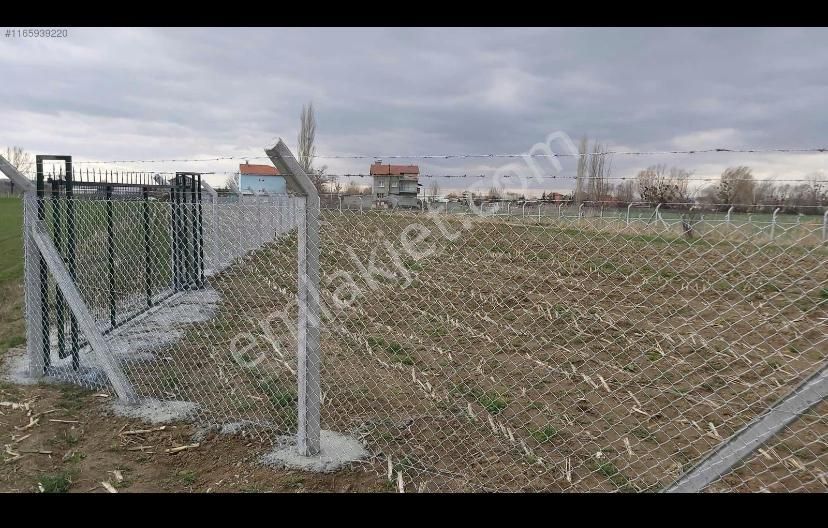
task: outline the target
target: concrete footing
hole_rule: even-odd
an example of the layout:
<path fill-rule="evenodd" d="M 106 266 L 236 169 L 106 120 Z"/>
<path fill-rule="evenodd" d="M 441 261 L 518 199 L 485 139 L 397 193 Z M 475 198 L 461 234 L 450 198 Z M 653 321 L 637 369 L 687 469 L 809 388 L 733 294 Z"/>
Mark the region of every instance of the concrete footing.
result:
<path fill-rule="evenodd" d="M 117 400 L 112 403 L 112 408 L 116 415 L 129 418 L 141 420 L 153 424 L 161 424 L 173 422 L 185 421 L 190 420 L 198 407 L 197 403 L 186 401 L 164 401 L 146 398 L 133 403 Z"/>
<path fill-rule="evenodd" d="M 355 438 L 328 430 L 321 430 L 321 451 L 319 456 L 310 457 L 302 456 L 297 452 L 295 437 L 285 437 L 275 450 L 263 456 L 262 461 L 265 465 L 283 468 L 298 469 L 307 471 L 324 473 L 336 471 L 348 463 L 360 460 L 368 456 L 367 452 L 359 441 Z"/>

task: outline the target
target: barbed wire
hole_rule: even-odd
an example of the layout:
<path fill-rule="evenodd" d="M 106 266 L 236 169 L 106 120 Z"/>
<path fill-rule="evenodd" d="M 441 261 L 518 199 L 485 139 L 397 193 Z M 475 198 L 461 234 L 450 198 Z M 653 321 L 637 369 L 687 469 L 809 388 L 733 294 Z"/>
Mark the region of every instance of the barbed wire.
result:
<path fill-rule="evenodd" d="M 457 175 L 449 174 L 419 174 L 417 178 L 501 178 L 528 179 L 575 180 L 578 178 L 574 175 L 553 175 L 531 176 L 502 174 L 497 176 L 482 174 L 478 175 L 468 174 Z M 784 182 L 811 182 L 816 180 L 810 178 L 786 179 L 780 179 L 772 178 L 728 178 L 728 182 L 735 181 L 748 181 L 759 182 L 763 181 Z M 607 176 L 599 179 L 605 181 L 610 181 L 639 180 L 638 175 L 632 176 Z M 695 177 L 691 174 L 687 174 L 685 178 L 689 181 L 721 181 L 721 177 Z M 389 176 L 387 175 L 353 174 L 348 173 L 339 175 L 336 174 L 324 175 L 332 177 L 357 177 L 361 178 L 379 176 Z M 828 178 L 818 178 L 816 182 L 828 182 Z M 589 180 L 588 176 L 584 178 L 585 182 Z"/>
<path fill-rule="evenodd" d="M 582 199 L 580 203 L 586 205 L 612 205 L 621 208 L 625 208 L 630 205 L 652 207 L 659 205 L 673 207 L 689 207 L 694 206 L 700 208 L 716 207 L 721 208 L 735 207 L 754 208 L 763 207 L 767 208 L 778 207 L 783 208 L 788 207 L 822 209 L 828 205 L 804 205 L 778 202 L 766 203 L 717 203 L 698 201 L 666 202 L 635 200 L 631 201 L 617 199 L 613 200 L 594 200 Z M 539 197 L 513 198 L 502 197 L 498 198 L 490 198 L 484 195 L 475 195 L 473 200 L 482 200 L 487 203 L 510 202 L 521 201 L 536 204 L 572 206 L 577 206 L 578 204 L 573 197 L 569 196 L 559 200 L 543 199 Z M 322 195 L 329 198 L 357 196 L 367 196 L 359 193 L 350 194 L 320 193 Z M 458 201 L 453 203 L 467 204 L 469 200 L 457 195 Z M 436 195 L 428 195 L 418 198 L 436 198 Z M 719 212 L 728 212 L 724 210 Z"/>
<path fill-rule="evenodd" d="M 392 155 L 336 154 L 315 155 L 319 159 L 370 159 L 375 160 L 398 159 L 471 159 L 504 158 L 508 159 L 521 158 L 552 158 L 618 155 L 638 156 L 673 155 L 692 155 L 710 153 L 828 153 L 828 147 L 805 148 L 735 149 L 718 147 L 714 148 L 683 150 L 649 151 L 608 151 L 596 153 L 555 153 L 551 154 L 529 153 L 468 153 Z M 200 162 L 242 160 L 269 160 L 269 156 L 219 156 L 208 158 L 180 158 L 149 160 L 83 160 L 73 161 L 73 164 L 151 163 Z"/>
<path fill-rule="evenodd" d="M 418 174 L 408 181 L 421 178 L 458 179 L 488 179 L 543 180 L 577 180 L 577 175 L 549 175 L 489 174 Z M 173 176 L 184 171 L 148 171 L 77 169 L 73 169 L 73 174 L 100 177 L 128 175 L 142 176 L 146 175 Z M 805 178 L 778 178 L 774 177 L 760 178 L 753 177 L 741 178 L 728 178 L 726 182 L 750 181 L 756 183 L 766 182 L 783 183 L 812 183 L 823 184 L 828 183 L 828 176 Z M 376 175 L 361 173 L 345 173 L 341 174 L 322 174 L 322 178 L 362 178 L 387 177 L 396 175 Z M 721 176 L 696 176 L 689 173 L 677 179 L 689 182 L 721 182 Z M 599 179 L 603 181 L 639 181 L 638 174 L 630 176 L 605 176 Z M 238 176 L 240 171 L 195 171 L 202 175 L 227 176 Z M 47 176 L 63 176 L 63 170 L 57 171 L 52 170 Z M 290 173 L 282 173 L 275 176 L 297 176 Z M 590 179 L 588 175 L 584 178 L 585 182 Z"/>

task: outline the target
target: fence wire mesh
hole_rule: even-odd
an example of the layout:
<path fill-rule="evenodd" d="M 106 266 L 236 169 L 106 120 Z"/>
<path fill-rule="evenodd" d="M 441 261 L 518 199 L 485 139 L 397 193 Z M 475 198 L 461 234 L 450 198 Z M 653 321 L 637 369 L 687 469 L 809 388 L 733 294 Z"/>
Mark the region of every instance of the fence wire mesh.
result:
<path fill-rule="evenodd" d="M 284 350 L 287 355 L 256 362 L 247 357 L 241 342 L 261 330 L 259 324 L 273 309 L 276 297 L 296 295 L 297 242 L 296 227 L 303 215 L 304 197 L 278 197 L 268 202 L 240 203 L 177 203 L 168 199 L 105 200 L 89 196 L 55 201 L 26 196 L 24 207 L 27 226 L 42 226 L 73 273 L 74 284 L 136 398 L 183 402 L 192 406 L 192 414 L 210 424 L 241 424 L 262 437 L 296 433 L 295 345 Z M 71 331 L 72 312 L 57 286 L 59 280 L 50 268 L 43 282 L 39 273 L 27 274 L 26 292 L 29 321 L 45 321 L 45 335 L 41 338 L 30 323 L 30 343 L 42 344 L 32 357 L 31 370 L 94 389 L 110 386 L 99 357 L 83 331 Z M 65 222 L 67 205 L 73 209 L 75 258 L 70 259 L 65 249 L 64 233 L 55 227 L 55 207 L 64 207 L 58 214 Z M 26 264 L 37 266 L 40 252 L 27 243 Z"/>
<path fill-rule="evenodd" d="M 458 209 L 438 204 L 418 210 L 323 209 L 319 215 L 321 343 L 321 386 L 309 388 L 321 401 L 321 428 L 355 435 L 371 454 L 362 466 L 413 489 L 428 491 L 657 491 L 665 488 L 823 365 L 828 351 L 828 272 L 821 220 L 741 226 L 731 219 L 705 217 L 685 208 L 652 208 L 632 219 L 625 210 L 538 208 L 531 215 L 515 208 Z M 214 424 L 246 423 L 267 440 L 296 433 L 299 410 L 296 322 L 303 304 L 297 286 L 306 222 L 318 222 L 302 197 L 286 197 L 258 203 L 173 203 L 166 199 L 111 201 L 71 198 L 78 230 L 74 281 L 138 396 L 194 403 L 197 416 Z M 825 491 L 827 410 L 823 403 L 811 409 L 707 489 L 719 491 Z M 203 240 L 203 281 L 175 284 L 175 217 L 199 218 Z M 59 336 L 72 334 L 68 316 L 58 325 L 54 316 L 49 321 L 50 374 L 92 387 L 105 383 L 87 346 L 81 348 L 79 369 L 60 358 Z M 53 280 L 43 289 L 27 275 L 28 318 L 39 318 L 37 296 L 56 302 Z M 42 219 L 61 251 L 50 217 L 52 204 L 43 199 Z M 37 221 L 37 200 L 26 199 L 27 224 Z M 37 252 L 27 244 L 27 263 L 37 260 Z"/>

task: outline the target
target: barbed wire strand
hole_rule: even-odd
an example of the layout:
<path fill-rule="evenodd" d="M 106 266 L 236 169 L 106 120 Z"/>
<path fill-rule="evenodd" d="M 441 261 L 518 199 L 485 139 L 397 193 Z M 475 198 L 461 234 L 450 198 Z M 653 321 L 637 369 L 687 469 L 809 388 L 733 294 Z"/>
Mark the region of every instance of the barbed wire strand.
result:
<path fill-rule="evenodd" d="M 828 153 L 828 147 L 811 148 L 734 149 L 726 148 L 713 148 L 686 150 L 648 151 L 609 151 L 597 153 L 556 153 L 552 154 L 524 153 L 453 153 L 447 154 L 377 155 L 351 154 L 333 155 L 315 155 L 319 159 L 371 159 L 375 160 L 398 159 L 455 159 L 516 158 L 552 158 L 618 155 L 633 156 L 680 155 L 691 155 L 712 153 Z M 224 161 L 237 160 L 268 160 L 269 156 L 221 156 L 213 158 L 184 158 L 149 160 L 97 160 L 73 161 L 73 164 L 149 163 L 194 162 Z"/>
<path fill-rule="evenodd" d="M 415 178 L 470 179 L 494 179 L 498 178 L 519 180 L 523 179 L 536 180 L 577 180 L 576 175 L 524 175 L 502 174 L 498 175 L 484 174 L 418 174 Z M 810 178 L 759 178 L 751 177 L 749 178 L 728 178 L 728 182 L 744 181 L 761 182 L 766 181 L 778 183 L 828 183 L 828 177 Z M 184 171 L 104 171 L 92 175 L 118 176 L 123 174 L 173 176 Z M 323 174 L 323 178 L 372 178 L 376 176 L 385 177 L 390 175 L 376 175 L 360 173 L 344 173 L 342 174 Z M 721 177 L 704 177 L 688 174 L 682 177 L 689 182 L 721 182 Z M 638 175 L 631 176 L 606 176 L 600 179 L 604 181 L 639 181 Z M 200 175 L 232 176 L 238 175 L 240 171 L 197 171 Z M 281 173 L 274 176 L 296 176 L 290 173 Z"/>

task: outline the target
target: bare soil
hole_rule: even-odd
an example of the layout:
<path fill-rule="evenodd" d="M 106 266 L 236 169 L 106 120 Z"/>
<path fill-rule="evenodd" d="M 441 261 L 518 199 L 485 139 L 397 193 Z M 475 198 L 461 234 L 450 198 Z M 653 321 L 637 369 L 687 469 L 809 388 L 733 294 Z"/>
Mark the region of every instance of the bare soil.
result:
<path fill-rule="evenodd" d="M 106 415 L 102 399 L 83 392 L 76 407 L 40 417 L 74 420 L 84 458 L 73 461 L 71 440 L 59 441 L 73 425 L 46 421 L 30 428 L 46 433 L 20 443 L 53 454 L 29 454 L 0 468 L 11 489 L 34 490 L 40 474 L 78 468 L 71 490 L 92 489 L 120 466 L 131 490 L 292 490 L 294 479 L 302 479 L 301 489 L 372 491 L 392 490 L 387 469 L 409 489 L 429 491 L 659 491 L 819 367 L 828 357 L 827 248 L 805 243 L 768 244 L 763 237 L 688 240 L 675 233 L 639 233 L 610 228 L 602 221 L 575 221 L 536 225 L 532 222 L 442 218 L 442 227 L 418 214 L 325 212 L 322 228 L 322 368 L 322 426 L 363 439 L 373 458 L 348 472 L 324 476 L 257 468 L 255 461 L 277 435 L 296 431 L 296 363 L 294 339 L 273 312 L 285 311 L 295 322 L 296 240 L 291 236 L 257 251 L 209 281 L 223 297 L 214 320 L 189 327 L 179 343 L 154 351 L 161 360 L 127 365 L 128 373 L 143 395 L 197 401 L 203 409 L 199 421 L 219 424 L 242 419 L 253 423 L 246 437 L 210 436 L 196 448 L 169 455 L 163 450 L 192 443 L 193 425 L 124 438 L 123 430 L 146 427 Z M 826 491 L 828 425 L 824 407 L 817 407 L 789 432 L 767 445 L 780 447 L 726 475 L 712 490 Z M 7 388 L 2 400 L 33 401 L 32 415 L 64 405 L 64 387 Z M 411 224 L 426 226 L 431 234 L 417 246 L 436 250 L 421 259 L 404 254 L 399 239 Z M 25 412 L 3 409 L 1 429 L 7 442 L 27 433 L 14 428 L 28 424 Z M 373 257 L 387 277 L 366 278 L 363 268 Z M 231 353 L 245 343 L 242 361 Z M 154 453 L 127 450 L 154 445 Z M 387 242 L 400 254 L 396 264 Z"/>
<path fill-rule="evenodd" d="M 5 450 L 0 463 L 0 492 L 40 492 L 107 493 L 104 481 L 120 492 L 347 492 L 388 491 L 392 489 L 382 479 L 357 467 L 328 474 L 318 474 L 265 467 L 258 463 L 259 457 L 269 449 L 269 445 L 241 434 L 229 435 L 210 433 L 205 438 L 195 437 L 199 427 L 185 423 L 155 426 L 114 416 L 111 412 L 108 397 L 70 385 L 46 385 L 24 386 L 1 384 L 0 402 L 21 404 L 18 409 L 8 405 L 0 406 L 0 438 Z M 199 446 L 171 453 L 166 450 L 195 444 Z"/>

